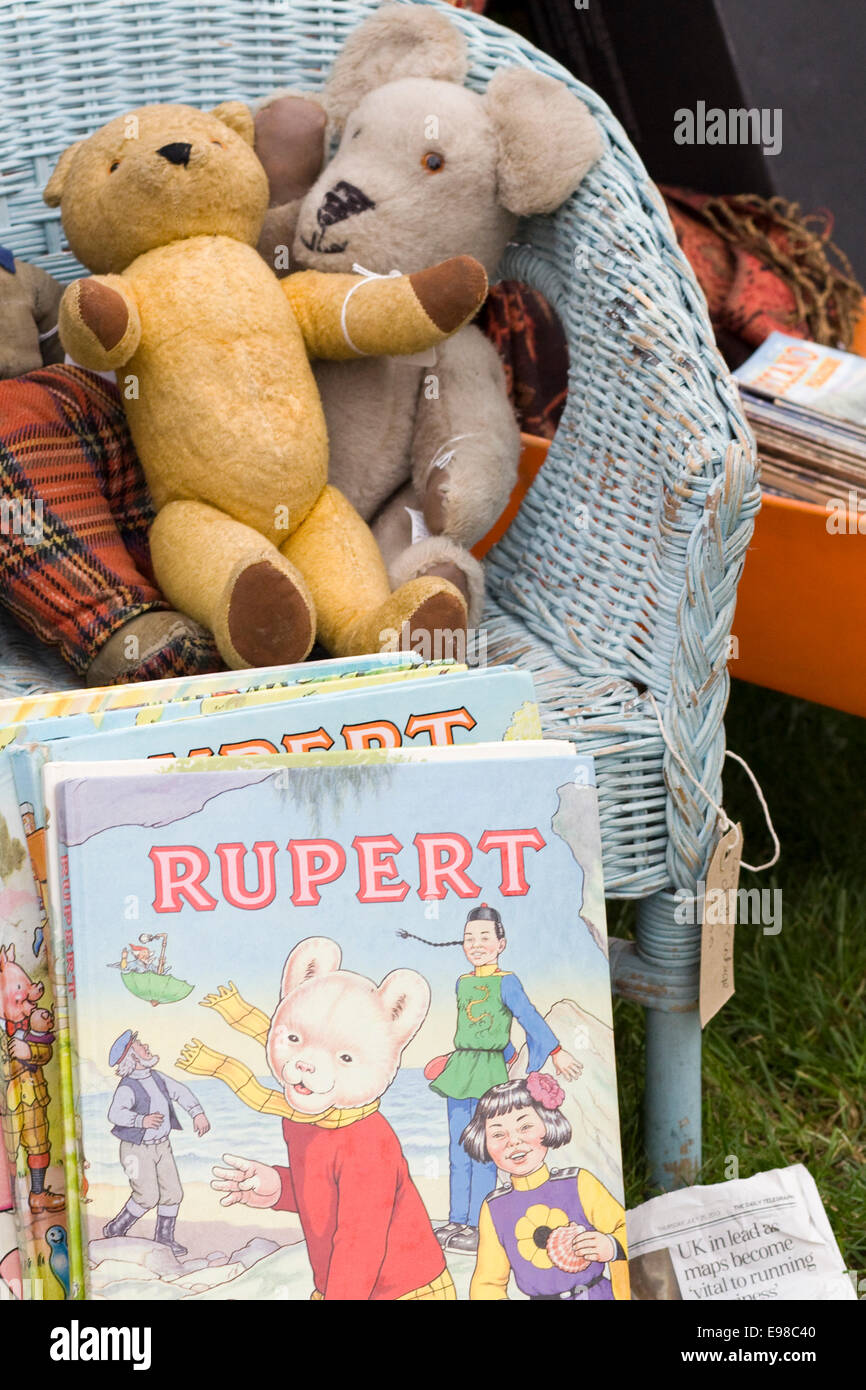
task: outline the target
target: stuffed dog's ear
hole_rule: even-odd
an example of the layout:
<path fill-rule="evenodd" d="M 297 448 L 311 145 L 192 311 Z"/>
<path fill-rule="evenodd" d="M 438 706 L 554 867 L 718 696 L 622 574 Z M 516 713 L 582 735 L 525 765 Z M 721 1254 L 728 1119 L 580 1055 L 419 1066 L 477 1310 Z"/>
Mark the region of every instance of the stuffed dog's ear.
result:
<path fill-rule="evenodd" d="M 462 34 L 448 18 L 432 10 L 413 6 L 390 5 L 378 11 L 348 38 L 336 60 L 325 89 L 325 97 L 330 117 L 339 126 L 369 92 L 387 83 L 409 77 L 419 77 L 464 83 L 468 67 L 467 47 Z"/>
<path fill-rule="evenodd" d="M 50 207 L 56 207 L 60 205 L 64 185 L 74 156 L 84 143 L 83 141 L 77 141 L 63 151 L 47 183 L 43 193 L 43 201 Z"/>
<path fill-rule="evenodd" d="M 498 188 L 500 201 L 510 212 L 522 216 L 553 212 L 573 193 L 603 151 L 600 129 L 586 106 L 562 82 L 529 69 L 513 68 L 496 73 L 486 90 L 485 105 L 496 130 L 499 144 Z"/>

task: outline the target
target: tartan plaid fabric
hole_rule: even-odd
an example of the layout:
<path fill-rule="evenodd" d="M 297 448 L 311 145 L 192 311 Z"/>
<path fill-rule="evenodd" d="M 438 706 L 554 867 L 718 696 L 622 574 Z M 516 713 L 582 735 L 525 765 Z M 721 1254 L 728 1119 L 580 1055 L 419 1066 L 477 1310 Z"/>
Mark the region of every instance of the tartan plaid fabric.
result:
<path fill-rule="evenodd" d="M 25 627 L 49 645 L 58 646 L 67 662 L 82 676 L 103 643 L 121 626 L 143 611 L 168 608 L 155 586 L 149 568 L 147 534 L 153 511 L 116 387 L 96 374 L 72 366 L 54 366 L 0 384 L 0 601 Z"/>

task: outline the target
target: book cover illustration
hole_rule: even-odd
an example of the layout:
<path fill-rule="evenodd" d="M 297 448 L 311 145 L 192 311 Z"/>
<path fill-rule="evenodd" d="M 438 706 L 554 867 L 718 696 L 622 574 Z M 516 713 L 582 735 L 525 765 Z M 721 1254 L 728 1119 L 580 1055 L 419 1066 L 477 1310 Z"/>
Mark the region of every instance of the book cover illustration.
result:
<path fill-rule="evenodd" d="M 164 717 L 140 723 L 133 708 L 112 712 L 130 725 L 115 728 L 105 720 L 82 734 L 76 716 L 50 718 L 31 726 L 37 738 L 8 747 L 41 906 L 43 927 L 47 929 L 45 834 L 46 821 L 41 776 L 42 768 L 48 760 L 77 761 L 297 752 L 331 748 L 359 750 L 416 743 L 445 745 L 541 736 L 541 728 L 531 675 L 511 668 L 471 672 L 419 665 L 390 671 L 386 676 L 336 677 L 322 684 L 303 682 L 304 694 L 278 686 L 225 698 L 208 712 L 206 701 L 195 701 L 195 718 L 182 703 L 145 707 Z"/>
<path fill-rule="evenodd" d="M 16 1223 L 9 1170 L 4 1164 L 0 1162 L 0 1301 L 22 1298 L 21 1267 Z"/>
<path fill-rule="evenodd" d="M 32 1297 L 60 1300 L 68 1296 L 68 1281 L 59 1252 L 67 1245 L 60 1086 L 55 1057 L 57 1036 L 51 970 L 43 909 L 31 873 L 25 832 L 8 758 L 0 756 L 0 1043 L 0 1120 L 3 1132 L 3 1183 L 0 1189 L 0 1210 L 5 1190 L 16 1211 L 17 1238 L 21 1255 L 20 1269 Z M 14 1264 L 9 1250 L 2 1252 L 3 1275 Z"/>
<path fill-rule="evenodd" d="M 144 707 L 130 707 L 95 715 L 51 717 L 32 725 L 43 740 L 37 744 L 13 744 L 0 755 L 5 766 L 11 761 L 38 896 L 34 948 L 38 954 L 48 931 L 45 850 L 46 820 L 40 770 L 48 759 L 148 757 L 165 759 L 173 755 L 259 753 L 281 749 L 392 746 L 407 741 L 456 743 L 540 732 L 530 676 L 504 668 L 492 672 L 471 674 L 447 667 L 431 668 L 416 662 L 405 666 L 388 665 L 353 675 L 341 672 L 325 680 L 306 679 L 290 687 L 269 684 L 250 692 Z M 134 939 L 121 949 L 116 963 L 127 990 L 151 993 L 155 1001 L 188 987 L 173 980 L 147 943 Z M 59 1099 L 61 1089 L 57 1048 L 50 1046 L 39 1082 Z M 59 1173 L 52 1189 L 39 1199 L 62 1211 L 66 1183 Z M 47 947 L 39 961 L 45 985 L 50 979 L 50 953 Z M 91 726 L 88 734 L 69 736 L 83 721 Z M 162 717 L 138 723 L 141 713 L 157 713 Z M 129 728 L 110 728 L 111 715 Z M 152 955 L 157 968 L 144 968 Z M 203 706 L 217 712 L 201 713 Z"/>
<path fill-rule="evenodd" d="M 207 771 L 102 765 L 93 777 L 77 764 L 54 768 L 70 1023 L 88 1201 L 81 1212 L 89 1294 L 106 1298 L 483 1299 L 521 1297 L 590 1301 L 628 1298 L 615 1071 L 596 799 L 591 764 L 562 745 L 506 745 L 496 748 L 353 754 L 211 761 Z M 184 982 L 182 997 L 157 1001 L 129 990 L 115 965 L 136 943 L 150 951 L 142 970 Z"/>
<path fill-rule="evenodd" d="M 783 334 L 777 331 L 769 335 L 760 346 L 733 374 L 737 380 L 754 391 L 773 398 L 780 398 L 861 427 L 866 426 L 866 362 L 858 355 Z"/>

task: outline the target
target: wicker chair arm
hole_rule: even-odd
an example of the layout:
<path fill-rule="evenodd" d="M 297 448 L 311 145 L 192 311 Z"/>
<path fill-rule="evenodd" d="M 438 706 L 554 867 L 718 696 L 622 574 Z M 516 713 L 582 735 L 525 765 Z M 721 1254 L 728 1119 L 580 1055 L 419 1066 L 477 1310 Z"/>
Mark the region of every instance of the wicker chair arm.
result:
<path fill-rule="evenodd" d="M 733 443 L 728 447 L 721 471 L 708 489 L 702 516 L 693 528 L 687 547 L 684 581 L 677 608 L 676 635 L 672 656 L 670 689 L 662 715 L 667 741 L 677 749 L 676 757 L 666 749 L 663 773 L 669 794 L 667 802 L 668 847 L 667 862 L 672 884 L 693 894 L 705 871 L 714 846 L 717 814 L 709 799 L 721 805 L 725 741 L 723 720 L 729 692 L 729 641 L 735 609 L 737 589 L 761 500 L 754 453 L 748 446 Z"/>

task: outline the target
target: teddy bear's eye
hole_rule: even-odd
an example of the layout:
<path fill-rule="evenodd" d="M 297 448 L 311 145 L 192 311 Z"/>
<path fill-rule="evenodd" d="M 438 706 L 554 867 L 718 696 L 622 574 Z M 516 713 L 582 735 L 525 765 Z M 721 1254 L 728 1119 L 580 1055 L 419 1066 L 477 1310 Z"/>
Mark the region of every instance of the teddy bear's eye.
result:
<path fill-rule="evenodd" d="M 343 1062 L 348 1063 L 352 1062 L 353 1059 L 351 1055 L 347 1053 L 342 1053 L 339 1058 Z"/>
<path fill-rule="evenodd" d="M 295 1033 L 288 1033 L 287 1036 L 287 1041 L 292 1043 L 296 1043 L 300 1041 L 299 1035 Z"/>
<path fill-rule="evenodd" d="M 441 153 L 433 151 L 428 151 L 422 158 L 421 162 L 422 166 L 427 172 L 436 173 L 442 170 L 445 166 L 445 157 Z"/>
<path fill-rule="evenodd" d="M 215 138 L 212 138 L 210 142 L 222 148 L 224 148 L 223 142 Z"/>
<path fill-rule="evenodd" d="M 116 171 L 120 164 L 120 160 L 114 160 L 110 166 L 109 172 L 112 173 Z"/>

